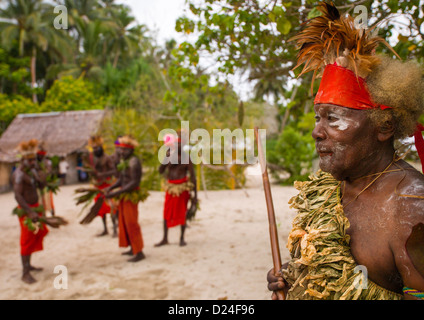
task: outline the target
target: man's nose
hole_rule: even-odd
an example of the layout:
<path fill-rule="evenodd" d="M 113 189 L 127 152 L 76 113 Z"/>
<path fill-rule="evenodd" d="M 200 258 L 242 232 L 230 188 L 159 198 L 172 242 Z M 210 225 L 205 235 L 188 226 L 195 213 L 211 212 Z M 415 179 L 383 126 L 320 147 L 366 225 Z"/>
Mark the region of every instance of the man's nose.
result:
<path fill-rule="evenodd" d="M 317 123 L 316 122 L 315 127 L 312 132 L 312 136 L 315 141 L 317 141 L 324 140 L 326 137 L 326 133 L 324 128 L 322 124 L 321 123 Z"/>

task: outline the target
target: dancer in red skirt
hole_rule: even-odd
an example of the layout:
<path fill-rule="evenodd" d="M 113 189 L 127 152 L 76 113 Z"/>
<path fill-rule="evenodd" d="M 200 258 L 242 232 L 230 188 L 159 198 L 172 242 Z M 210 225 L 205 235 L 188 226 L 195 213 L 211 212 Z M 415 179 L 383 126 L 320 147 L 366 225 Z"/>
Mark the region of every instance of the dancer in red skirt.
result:
<path fill-rule="evenodd" d="M 168 229 L 176 226 L 181 225 L 180 246 L 185 246 L 186 244 L 184 237 L 186 226 L 186 219 L 187 205 L 190 198 L 190 191 L 194 190 L 194 195 L 190 205 L 196 205 L 197 199 L 196 177 L 194 171 L 193 163 L 189 159 L 188 164 L 183 164 L 181 160 L 182 156 L 182 147 L 180 138 L 177 138 L 168 155 L 172 159 L 172 154 L 177 157 L 178 161 L 172 161 L 166 164 L 161 164 L 158 171 L 166 177 L 165 188 L 166 193 L 165 197 L 164 212 L 164 235 L 162 240 L 154 246 L 157 247 L 168 244 Z"/>
<path fill-rule="evenodd" d="M 35 252 L 43 250 L 43 240 L 49 231 L 46 225 L 37 220 L 42 216 L 43 210 L 42 206 L 39 206 L 39 201 L 37 189 L 42 184 L 41 180 L 38 176 L 36 169 L 36 157 L 38 141 L 34 139 L 27 142 L 22 142 L 19 146 L 19 150 L 21 157 L 21 163 L 14 172 L 12 178 L 14 193 L 18 206 L 14 211 L 18 216 L 21 230 L 20 243 L 21 258 L 23 267 L 22 281 L 29 284 L 36 282 L 30 272 L 33 271 L 40 271 L 43 269 L 34 267 L 30 263 L 31 255 Z"/>

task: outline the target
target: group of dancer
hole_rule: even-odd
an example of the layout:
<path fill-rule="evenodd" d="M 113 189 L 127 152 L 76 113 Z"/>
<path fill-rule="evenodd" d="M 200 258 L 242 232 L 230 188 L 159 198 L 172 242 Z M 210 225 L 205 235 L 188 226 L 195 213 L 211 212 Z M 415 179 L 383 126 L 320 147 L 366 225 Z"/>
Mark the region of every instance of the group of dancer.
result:
<path fill-rule="evenodd" d="M 320 170 L 306 181 L 294 183 L 300 193 L 289 201 L 297 212 L 287 243 L 291 259 L 282 265 L 275 259 L 274 266 L 267 274 L 268 287 L 274 299 L 301 300 L 403 300 L 424 299 L 424 175 L 407 163 L 395 148 L 395 141 L 414 136 L 417 150 L 424 170 L 424 127 L 418 123 L 424 111 L 424 80 L 421 66 L 412 60 L 404 62 L 376 53 L 377 46 L 385 40 L 375 36 L 372 29 L 358 29 L 352 16 L 340 13 L 333 3 L 321 2 L 317 9 L 322 13 L 307 21 L 300 33 L 294 37 L 299 50 L 297 67 L 304 64 L 303 73 L 314 71 L 313 79 L 320 77 L 321 83 L 314 101 L 315 127 L 312 133 L 319 158 Z M 144 259 L 141 231 L 137 221 L 137 197 L 129 196 L 137 191 L 141 178 L 141 163 L 133 153 L 136 142 L 128 137 L 121 137 L 117 144 L 117 160 L 109 167 L 119 171 L 115 182 L 105 187 L 105 176 L 96 173 L 99 188 L 104 188 L 102 195 L 106 199 L 119 198 L 118 212 L 119 220 L 119 247 L 131 246 L 132 262 Z M 21 215 L 21 251 L 24 270 L 22 279 L 29 283 L 35 281 L 29 272 L 37 269 L 30 264 L 31 253 L 42 249 L 42 239 L 48 232 L 47 228 L 36 227 L 36 234 L 27 228 L 43 214 L 39 207 L 35 183 L 43 184 L 42 172 L 37 170 L 35 143 L 21 144 L 22 164 L 14 173 L 14 188 Z M 184 245 L 185 217 L 176 213 L 187 207 L 191 182 L 196 190 L 196 181 L 191 164 L 183 165 L 179 163 L 160 165 L 159 171 L 167 176 L 164 216 L 164 237 L 156 246 L 166 245 L 168 228 L 177 225 L 182 225 L 180 245 Z M 177 143 L 171 153 L 181 150 L 181 144 Z"/>
<path fill-rule="evenodd" d="M 133 151 L 140 145 L 132 136 L 126 135 L 118 138 L 115 142 L 115 153 L 111 155 L 106 155 L 103 140 L 100 136 L 94 136 L 89 139 L 88 144 L 90 151 L 85 167 L 90 175 L 92 184 L 98 192 L 93 202 L 101 201 L 101 207 L 95 212 L 102 218 L 104 229 L 100 236 L 108 235 L 106 215 L 110 213 L 113 225 L 113 236 L 119 238 L 119 247 L 131 249 L 121 254 L 133 256 L 127 261 L 136 262 L 146 259 L 143 252 L 144 244 L 141 228 L 138 219 L 139 214 L 138 207 L 139 202 L 145 200 L 149 194 L 140 186 L 142 178 L 142 163 Z M 21 159 L 20 163 L 12 175 L 13 188 L 18 207 L 13 211 L 18 215 L 21 229 L 20 244 L 23 270 L 22 281 L 29 284 L 36 282 L 31 272 L 43 270 L 31 265 L 30 261 L 31 255 L 35 252 L 43 250 L 43 239 L 48 233 L 49 220 L 46 216 L 48 210 L 53 217 L 55 214 L 52 196 L 46 189 L 51 173 L 51 164 L 45 156 L 47 152 L 36 139 L 20 143 L 18 148 Z M 166 179 L 165 186 L 165 201 L 163 213 L 164 221 L 164 232 L 162 240 L 154 246 L 158 247 L 168 244 L 168 228 L 180 225 L 181 229 L 180 246 L 186 246 L 184 236 L 186 225 L 186 215 L 188 203 L 191 198 L 191 206 L 197 206 L 197 195 L 196 178 L 192 163 L 185 164 L 177 163 L 160 164 L 159 171 Z M 182 146 L 179 138 L 175 136 L 175 143 L 169 146 L 169 152 L 181 159 Z"/>

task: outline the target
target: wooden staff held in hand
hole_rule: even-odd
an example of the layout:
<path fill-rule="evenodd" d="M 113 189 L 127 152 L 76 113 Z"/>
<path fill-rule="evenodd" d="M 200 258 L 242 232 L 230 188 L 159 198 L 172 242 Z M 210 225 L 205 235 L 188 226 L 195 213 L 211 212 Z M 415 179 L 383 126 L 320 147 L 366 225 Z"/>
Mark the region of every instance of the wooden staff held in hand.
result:
<path fill-rule="evenodd" d="M 270 237 L 272 257 L 273 259 L 274 273 L 276 277 L 282 266 L 280 253 L 279 246 L 278 235 L 276 226 L 274 209 L 271 191 L 269 179 L 267 170 L 267 166 L 264 155 L 263 149 L 259 135 L 257 126 L 255 129 L 255 136 L 257 143 L 259 160 L 262 172 L 262 176 L 264 189 L 267 208 L 268 216 Z M 283 291 L 275 291 L 279 301 L 280 300 L 285 300 L 285 296 Z"/>

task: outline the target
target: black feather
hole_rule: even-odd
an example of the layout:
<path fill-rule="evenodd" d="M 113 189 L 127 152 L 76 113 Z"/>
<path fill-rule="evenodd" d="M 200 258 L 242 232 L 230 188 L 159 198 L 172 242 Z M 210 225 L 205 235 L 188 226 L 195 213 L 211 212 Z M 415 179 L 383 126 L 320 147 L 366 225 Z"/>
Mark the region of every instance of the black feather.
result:
<path fill-rule="evenodd" d="M 332 20 L 333 21 L 340 19 L 340 13 L 332 1 L 331 3 L 326 2 L 322 2 L 321 4 L 325 9 L 327 13 L 328 18 Z M 322 11 L 324 14 L 326 13 Z"/>

